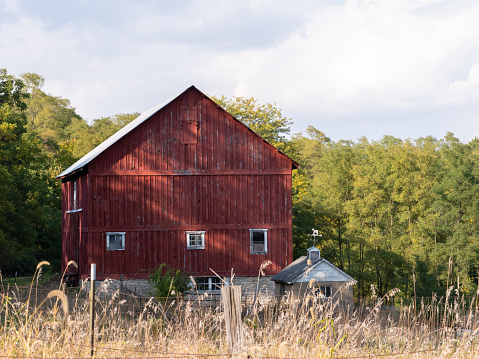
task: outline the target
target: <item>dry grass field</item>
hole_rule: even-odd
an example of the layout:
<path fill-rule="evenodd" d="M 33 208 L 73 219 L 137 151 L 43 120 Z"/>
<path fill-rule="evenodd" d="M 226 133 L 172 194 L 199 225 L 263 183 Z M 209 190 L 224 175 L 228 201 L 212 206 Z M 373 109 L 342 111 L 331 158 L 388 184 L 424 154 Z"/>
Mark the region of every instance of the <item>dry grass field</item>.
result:
<path fill-rule="evenodd" d="M 447 297 L 415 302 L 409 305 L 402 304 L 391 305 L 392 292 L 387 297 L 376 300 L 373 304 L 360 306 L 351 311 L 344 310 L 314 295 L 308 296 L 303 302 L 292 302 L 286 298 L 245 305 L 243 309 L 243 344 L 234 355 L 239 358 L 357 358 L 385 357 L 398 358 L 479 358 L 477 315 L 477 295 L 467 301 L 449 292 Z M 206 293 L 191 300 L 170 299 L 166 301 L 134 297 L 118 293 L 101 294 L 101 287 L 95 303 L 96 316 L 94 358 L 193 358 L 230 357 L 226 345 L 225 323 L 222 308 Z M 87 288 L 69 289 L 45 289 L 36 286 L 35 278 L 31 286 L 22 288 L 7 286 L 0 287 L 0 357 L 25 358 L 90 358 L 89 310 Z"/>

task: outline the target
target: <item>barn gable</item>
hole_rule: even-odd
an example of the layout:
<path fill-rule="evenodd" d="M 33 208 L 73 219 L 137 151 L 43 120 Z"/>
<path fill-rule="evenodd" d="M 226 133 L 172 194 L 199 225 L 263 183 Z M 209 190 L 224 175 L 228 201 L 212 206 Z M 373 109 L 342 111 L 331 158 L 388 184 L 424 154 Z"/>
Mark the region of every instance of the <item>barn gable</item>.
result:
<path fill-rule="evenodd" d="M 173 100 L 169 100 L 151 108 L 113 135 L 57 176 L 57 178 L 66 179 L 87 166 L 106 151 L 114 152 L 120 151 L 109 156 L 115 156 L 114 161 L 119 162 L 115 169 L 139 170 L 162 169 L 180 169 L 193 166 L 197 169 L 218 168 L 249 168 L 268 167 L 268 163 L 263 161 L 274 160 L 285 161 L 292 169 L 299 168 L 298 164 L 266 141 L 215 103 L 195 87 L 193 85 Z M 168 150 L 168 154 L 162 153 L 162 159 L 155 155 L 155 162 L 142 163 L 139 157 L 136 163 L 121 163 L 121 157 L 126 156 L 128 150 L 135 151 L 134 144 L 125 151 L 123 138 L 128 135 L 140 136 L 134 132 L 142 132 L 141 126 L 147 121 L 152 121 L 156 123 L 149 129 L 148 148 L 138 149 L 151 153 L 152 147 L 159 153 L 158 146 L 152 145 L 154 140 L 166 147 L 170 145 L 192 145 L 201 146 L 204 141 L 214 141 L 225 146 L 224 150 L 219 146 L 204 153 L 203 157 L 210 155 L 209 159 L 202 158 L 203 162 L 197 162 L 198 158 L 193 154 L 195 162 L 190 165 L 186 161 L 182 163 L 173 163 L 180 158 L 173 150 Z M 219 117 L 224 116 L 226 123 L 221 127 L 214 127 L 213 123 L 201 121 L 211 115 Z M 170 112 L 172 120 L 171 124 L 161 122 L 159 112 Z M 248 158 L 235 157 L 235 148 L 238 144 L 244 148 L 236 148 L 236 152 L 248 152 Z M 165 156 L 172 155 L 170 162 L 165 162 Z M 209 137 L 207 132 L 215 133 L 216 138 Z M 249 133 L 250 141 L 244 138 L 245 133 Z M 201 152 L 202 147 L 194 148 Z M 209 103 L 206 107 L 202 100 Z M 224 157 L 225 163 L 220 162 Z M 161 129 L 159 133 L 154 130 Z M 181 100 L 179 106 L 177 100 Z M 104 161 L 110 160 L 106 157 Z"/>

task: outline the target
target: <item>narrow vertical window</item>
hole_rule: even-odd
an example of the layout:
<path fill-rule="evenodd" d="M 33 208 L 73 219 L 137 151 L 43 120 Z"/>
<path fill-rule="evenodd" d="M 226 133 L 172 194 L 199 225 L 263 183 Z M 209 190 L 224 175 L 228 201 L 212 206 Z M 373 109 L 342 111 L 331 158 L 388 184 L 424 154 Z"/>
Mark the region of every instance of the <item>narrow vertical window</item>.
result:
<path fill-rule="evenodd" d="M 250 229 L 250 246 L 251 254 L 267 254 L 267 229 Z"/>
<path fill-rule="evenodd" d="M 77 210 L 77 182 L 76 179 L 73 183 L 73 210 Z"/>
<path fill-rule="evenodd" d="M 77 187 L 78 188 L 76 179 L 74 181 L 69 183 L 68 190 L 68 201 L 67 205 L 68 207 L 65 212 L 66 214 L 81 212 L 83 208 L 79 208 L 79 204 Z"/>

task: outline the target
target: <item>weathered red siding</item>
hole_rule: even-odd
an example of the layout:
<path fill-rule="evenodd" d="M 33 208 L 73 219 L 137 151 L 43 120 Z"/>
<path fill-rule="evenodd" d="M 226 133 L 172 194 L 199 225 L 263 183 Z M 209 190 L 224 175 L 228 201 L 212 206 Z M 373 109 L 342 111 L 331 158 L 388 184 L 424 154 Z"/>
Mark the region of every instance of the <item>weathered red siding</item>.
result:
<path fill-rule="evenodd" d="M 88 174 L 81 177 L 83 212 L 77 212 L 81 219 L 80 260 L 80 273 L 88 273 L 88 263 L 96 263 L 99 276 L 116 277 L 123 273 L 125 277 L 146 277 L 153 268 L 164 262 L 176 268 L 182 268 L 194 275 L 212 275 L 210 268 L 223 275 L 229 274 L 232 268 L 237 275 L 257 275 L 260 264 L 267 259 L 273 262 L 270 273 L 276 273 L 292 261 L 291 173 L 293 162 L 240 123 L 195 88 L 191 88 L 110 147 L 88 164 Z M 268 229 L 267 255 L 250 255 L 250 229 Z M 76 214 L 64 214 L 64 262 L 71 258 L 74 238 L 71 224 Z M 126 249 L 122 251 L 106 251 L 106 233 L 113 231 L 126 231 Z M 205 250 L 187 250 L 186 245 L 186 230 L 205 230 Z M 71 198 L 71 181 L 63 183 L 64 208 L 68 208 Z"/>
<path fill-rule="evenodd" d="M 73 266 L 69 267 L 69 272 L 74 273 L 86 273 L 88 270 L 88 262 L 85 250 L 88 237 L 88 216 L 86 210 L 88 207 L 88 175 L 84 174 L 81 176 L 76 176 L 62 183 L 62 264 L 64 270 L 68 261 L 73 260 L 81 266 L 77 269 Z M 74 205 L 74 185 L 75 181 L 77 186 L 77 198 L 76 209 Z"/>

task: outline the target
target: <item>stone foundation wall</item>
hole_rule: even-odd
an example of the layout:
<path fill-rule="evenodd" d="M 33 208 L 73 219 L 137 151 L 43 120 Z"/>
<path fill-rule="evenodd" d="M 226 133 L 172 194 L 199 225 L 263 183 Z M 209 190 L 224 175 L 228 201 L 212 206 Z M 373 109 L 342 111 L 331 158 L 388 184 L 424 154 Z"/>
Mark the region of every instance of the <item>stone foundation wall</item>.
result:
<path fill-rule="evenodd" d="M 238 285 L 242 287 L 242 296 L 254 296 L 256 289 L 258 281 L 258 277 L 234 277 L 233 281 L 233 285 Z M 274 296 L 275 290 L 274 282 L 272 281 L 270 276 L 266 277 L 260 277 L 259 282 L 259 288 L 258 295 L 263 297 L 267 297 Z"/>
<path fill-rule="evenodd" d="M 137 296 L 144 297 L 150 297 L 151 285 L 147 279 L 134 279 L 122 280 L 105 279 L 105 280 L 96 282 L 96 291 L 97 295 L 104 296 L 108 296 L 117 291 L 124 293 L 132 294 Z M 87 292 L 89 292 L 90 286 L 89 281 L 85 283 Z"/>
<path fill-rule="evenodd" d="M 132 294 L 143 297 L 150 297 L 151 285 L 147 279 L 128 279 L 122 281 L 118 280 L 107 279 L 103 281 L 97 281 L 96 288 L 98 295 L 110 295 L 116 291 Z M 256 289 L 258 281 L 258 277 L 234 277 L 233 281 L 233 285 L 238 285 L 242 287 L 242 296 L 248 298 L 248 301 L 253 299 Z M 275 288 L 274 283 L 269 275 L 269 277 L 260 277 L 259 282 L 258 298 L 270 298 L 274 296 L 275 292 Z M 89 284 L 87 281 L 86 286 L 87 292 L 89 289 Z"/>

